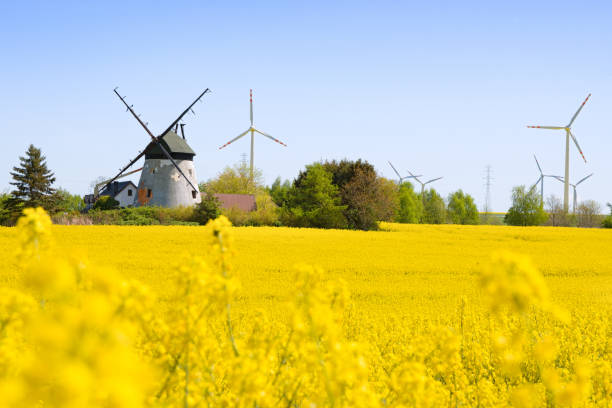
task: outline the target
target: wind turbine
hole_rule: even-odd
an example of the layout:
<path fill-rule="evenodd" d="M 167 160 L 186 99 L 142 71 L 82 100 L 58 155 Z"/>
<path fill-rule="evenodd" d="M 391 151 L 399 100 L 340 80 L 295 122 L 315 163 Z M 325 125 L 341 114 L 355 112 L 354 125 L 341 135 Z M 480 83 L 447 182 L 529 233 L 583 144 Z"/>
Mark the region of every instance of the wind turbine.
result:
<path fill-rule="evenodd" d="M 222 149 L 232 143 L 246 135 L 250 132 L 251 134 L 250 157 L 250 180 L 253 181 L 254 157 L 254 138 L 255 132 L 260 134 L 286 147 L 287 145 L 281 141 L 275 138 L 270 135 L 256 129 L 253 125 L 253 105 L 252 88 L 250 91 L 250 127 L 245 131 L 233 139 L 229 141 L 218 149 Z"/>
<path fill-rule="evenodd" d="M 573 212 L 574 214 L 576 210 L 577 196 L 577 192 L 576 190 L 577 186 L 595 174 L 591 173 L 574 184 L 570 183 L 569 184 L 573 189 Z M 552 176 L 554 177 L 558 180 L 562 182 L 564 182 L 564 178 L 557 176 Z"/>
<path fill-rule="evenodd" d="M 405 176 L 403 178 L 400 174 L 392 164 L 389 160 L 388 162 L 389 164 L 392 168 L 398 177 L 400 186 L 405 178 L 406 179 L 415 178 L 415 176 Z M 417 177 L 421 177 L 420 175 Z"/>
<path fill-rule="evenodd" d="M 543 193 L 544 179 L 546 177 L 550 177 L 556 178 L 558 179 L 562 177 L 558 176 L 552 175 L 547 175 L 543 174 L 543 172 L 539 163 L 536 156 L 534 155 L 535 160 L 540 173 L 541 174 L 539 179 L 533 184 L 531 188 L 533 188 L 539 183 L 540 183 L 541 193 L 541 199 L 543 204 L 544 202 L 544 191 Z"/>
<path fill-rule="evenodd" d="M 565 155 L 564 199 L 564 211 L 568 213 L 569 187 L 569 145 L 570 147 L 569 139 L 571 137 L 586 164 L 586 159 L 575 137 L 571 131 L 571 127 L 576 118 L 592 94 L 588 94 L 588 96 L 580 106 L 567 125 L 563 127 L 555 126 L 526 126 L 529 128 L 549 129 L 556 130 L 563 130 L 566 132 Z"/>
<path fill-rule="evenodd" d="M 429 180 L 425 182 L 421 182 L 418 177 L 422 177 L 420 176 L 416 176 L 408 170 L 408 172 L 417 182 L 421 184 L 421 195 L 424 201 L 424 189 L 427 184 L 434 182 L 443 178 L 444 177 L 440 177 Z"/>

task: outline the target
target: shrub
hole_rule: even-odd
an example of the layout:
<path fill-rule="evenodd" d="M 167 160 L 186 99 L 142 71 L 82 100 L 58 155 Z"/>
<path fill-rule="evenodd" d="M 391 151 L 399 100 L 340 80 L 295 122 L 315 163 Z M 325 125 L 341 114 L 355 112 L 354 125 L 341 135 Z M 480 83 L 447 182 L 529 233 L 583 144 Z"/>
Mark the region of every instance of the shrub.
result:
<path fill-rule="evenodd" d="M 227 208 L 222 210 L 221 213 L 231 221 L 232 225 L 239 226 L 243 226 L 248 225 L 249 219 L 248 213 L 244 211 L 237 207 Z"/>
<path fill-rule="evenodd" d="M 169 208 L 153 206 L 126 208 L 110 210 L 104 210 L 94 209 L 88 212 L 87 216 L 93 224 L 112 225 L 194 225 L 198 224 L 194 217 L 194 207 L 188 207 Z"/>
<path fill-rule="evenodd" d="M 265 225 L 279 225 L 279 220 L 278 207 L 273 200 L 270 194 L 266 193 L 261 193 L 256 196 L 256 210 L 248 214 L 249 222 L 250 225 L 258 226 Z"/>
<path fill-rule="evenodd" d="M 101 196 L 95 203 L 93 207 L 94 210 L 110 210 L 119 208 L 119 202 L 112 197 L 108 196 Z"/>
<path fill-rule="evenodd" d="M 221 213 L 220 209 L 220 205 L 219 201 L 212 193 L 208 192 L 209 193 L 204 194 L 200 203 L 195 206 L 193 213 L 192 220 L 196 222 L 201 225 L 205 225 L 208 221 L 212 219 L 216 219 Z"/>

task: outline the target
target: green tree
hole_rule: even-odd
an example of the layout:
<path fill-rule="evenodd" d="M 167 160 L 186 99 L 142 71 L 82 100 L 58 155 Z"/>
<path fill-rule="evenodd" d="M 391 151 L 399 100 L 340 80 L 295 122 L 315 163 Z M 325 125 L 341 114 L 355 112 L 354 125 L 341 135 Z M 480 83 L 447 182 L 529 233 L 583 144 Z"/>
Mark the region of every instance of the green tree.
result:
<path fill-rule="evenodd" d="M 384 183 L 382 179 L 371 169 L 360 167 L 356 167 L 352 178 L 342 186 L 341 190 L 342 204 L 346 205 L 345 215 L 349 224 L 349 228 L 365 230 L 374 230 L 378 229 L 378 221 L 389 221 L 393 219 L 397 208 L 395 192 L 388 189 L 388 183 Z"/>
<path fill-rule="evenodd" d="M 474 202 L 473 198 L 469 194 L 465 194 L 462 190 L 459 190 L 448 196 L 447 217 L 449 222 L 455 224 L 479 224 L 479 215 L 477 207 Z"/>
<path fill-rule="evenodd" d="M 423 215 L 420 221 L 425 224 L 441 224 L 445 222 L 446 216 L 446 210 L 445 203 L 442 197 L 433 189 L 425 190 L 422 198 L 423 200 Z"/>
<path fill-rule="evenodd" d="M 73 195 L 68 191 L 59 187 L 54 194 L 53 201 L 54 201 L 55 211 L 62 212 L 74 213 L 83 211 L 85 208 L 85 204 L 82 197 L 78 195 Z"/>
<path fill-rule="evenodd" d="M 216 219 L 221 213 L 219 200 L 210 192 L 205 193 L 207 194 L 202 194 L 202 198 L 201 202 L 196 205 L 194 209 L 193 215 L 193 219 L 201 225 L 205 225 L 208 221 L 212 219 Z"/>
<path fill-rule="evenodd" d="M 9 201 L 11 197 L 10 195 L 5 193 L 0 193 L 0 225 L 9 225 L 12 218 L 11 215 L 11 211 L 9 207 Z"/>
<path fill-rule="evenodd" d="M 254 169 L 253 181 L 250 178 L 250 171 L 249 166 L 244 160 L 231 167 L 227 167 L 213 179 L 209 180 L 206 184 L 204 191 L 216 194 L 255 194 L 264 190 L 262 171 L 258 169 Z"/>
<path fill-rule="evenodd" d="M 542 225 L 549 217 L 544 210 L 540 194 L 533 188 L 526 190 L 525 186 L 515 186 L 512 191 L 512 205 L 504 217 L 504 222 L 509 225 L 522 226 Z"/>
<path fill-rule="evenodd" d="M 392 220 L 397 210 L 398 204 L 394 189 L 389 189 L 388 183 L 376 174 L 374 167 L 366 161 L 361 160 L 351 161 L 346 159 L 339 161 L 328 161 L 323 164 L 324 169 L 332 174 L 332 183 L 340 190 L 341 204 L 346 206 L 345 215 L 347 219 L 349 228 L 367 230 L 378 228 L 378 221 Z"/>
<path fill-rule="evenodd" d="M 269 189 L 269 193 L 272 199 L 277 206 L 282 207 L 286 206 L 288 200 L 289 192 L 291 189 L 291 183 L 288 179 L 282 182 L 280 177 L 277 177 Z"/>
<path fill-rule="evenodd" d="M 332 182 L 332 174 L 326 170 L 320 162 L 305 166 L 306 170 L 301 172 L 294 182 L 289 194 L 287 205 L 281 213 L 282 220 L 287 225 L 299 227 L 338 228 L 347 228 L 347 221 L 344 215 L 345 206 L 341 205 L 341 200 L 338 189 Z"/>
<path fill-rule="evenodd" d="M 419 194 L 416 193 L 412 184 L 408 182 L 403 182 L 399 187 L 399 206 L 396 221 L 402 223 L 419 223 L 423 214 L 423 201 Z"/>
<path fill-rule="evenodd" d="M 11 192 L 12 196 L 9 202 L 9 206 L 14 210 L 24 207 L 42 207 L 48 211 L 53 211 L 54 202 L 53 197 L 55 190 L 51 187 L 55 180 L 54 174 L 47 168 L 46 159 L 42 154 L 41 150 L 30 144 L 25 157 L 19 157 L 20 165 L 13 168 L 13 172 L 10 173 L 14 181 L 10 183 L 16 188 Z"/>

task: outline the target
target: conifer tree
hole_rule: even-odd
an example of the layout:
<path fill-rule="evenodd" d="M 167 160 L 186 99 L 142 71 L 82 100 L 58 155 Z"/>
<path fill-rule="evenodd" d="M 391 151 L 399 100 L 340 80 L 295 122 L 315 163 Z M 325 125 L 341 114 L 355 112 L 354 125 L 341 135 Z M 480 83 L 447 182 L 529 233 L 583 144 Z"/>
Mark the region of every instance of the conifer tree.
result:
<path fill-rule="evenodd" d="M 56 190 L 51 187 L 55 180 L 54 174 L 47 168 L 45 156 L 41 155 L 41 150 L 30 144 L 25 157 L 19 157 L 20 161 L 20 165 L 13 168 L 13 172 L 10 173 L 14 181 L 9 184 L 15 186 L 15 190 L 12 191 L 11 206 L 14 210 L 21 207 L 36 207 L 41 206 L 47 210 L 51 210 L 53 206 L 53 195 Z"/>

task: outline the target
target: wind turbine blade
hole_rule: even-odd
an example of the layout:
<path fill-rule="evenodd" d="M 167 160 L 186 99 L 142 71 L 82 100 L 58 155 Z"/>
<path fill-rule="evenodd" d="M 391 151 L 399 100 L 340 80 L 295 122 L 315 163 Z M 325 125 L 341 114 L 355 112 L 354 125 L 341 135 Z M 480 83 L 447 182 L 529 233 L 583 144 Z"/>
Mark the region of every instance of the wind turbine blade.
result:
<path fill-rule="evenodd" d="M 565 129 L 564 127 L 552 126 L 527 126 L 527 128 L 531 128 L 546 129 L 555 129 L 553 130 Z"/>
<path fill-rule="evenodd" d="M 556 176 L 552 175 L 554 176 L 550 176 L 563 183 L 564 183 L 564 178 L 560 176 Z"/>
<path fill-rule="evenodd" d="M 540 176 L 540 178 L 538 178 L 538 180 L 528 189 L 530 190 L 537 186 L 537 184 L 541 182 L 541 181 L 544 176 Z"/>
<path fill-rule="evenodd" d="M 250 118 L 251 128 L 253 125 L 253 102 L 252 93 L 252 89 L 250 89 Z"/>
<path fill-rule="evenodd" d="M 420 177 L 415 175 L 409 170 L 407 170 L 411 177 L 412 178 L 413 178 L 420 184 L 422 185 L 420 186 L 424 186 L 424 183 L 420 181 L 418 177 Z"/>
<path fill-rule="evenodd" d="M 265 133 L 253 128 L 254 131 L 276 142 L 286 147 L 288 146 L 283 142 Z"/>
<path fill-rule="evenodd" d="M 591 174 L 578 181 L 575 185 L 577 186 L 578 185 L 584 181 L 592 176 L 593 176 L 594 173 L 591 173 Z"/>
<path fill-rule="evenodd" d="M 580 106 L 576 112 L 573 116 L 571 120 L 567 126 L 569 129 L 573 123 L 578 115 L 581 111 L 588 100 L 590 98 L 591 94 L 589 93 L 587 97 L 584 101 Z"/>
<path fill-rule="evenodd" d="M 534 158 L 536 162 L 538 168 L 541 174 L 543 174 L 542 170 L 540 166 L 536 156 L 535 155 L 534 153 Z"/>
<path fill-rule="evenodd" d="M 432 179 L 422 184 L 428 184 L 441 179 L 444 177 L 437 177 L 439 178 Z"/>
<path fill-rule="evenodd" d="M 400 179 L 402 179 L 401 175 L 399 173 L 396 169 L 389 160 L 388 162 L 396 174 Z"/>
<path fill-rule="evenodd" d="M 570 130 L 568 128 L 568 131 L 572 138 L 580 153 L 585 163 L 587 162 L 585 157 L 577 141 L 577 140 Z"/>
<path fill-rule="evenodd" d="M 233 139 L 229 141 L 220 147 L 218 148 L 221 149 L 225 147 L 239 139 L 247 134 L 250 130 L 249 128 L 248 130 L 247 130 L 239 135 Z"/>

